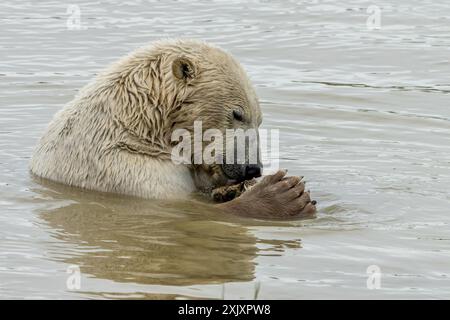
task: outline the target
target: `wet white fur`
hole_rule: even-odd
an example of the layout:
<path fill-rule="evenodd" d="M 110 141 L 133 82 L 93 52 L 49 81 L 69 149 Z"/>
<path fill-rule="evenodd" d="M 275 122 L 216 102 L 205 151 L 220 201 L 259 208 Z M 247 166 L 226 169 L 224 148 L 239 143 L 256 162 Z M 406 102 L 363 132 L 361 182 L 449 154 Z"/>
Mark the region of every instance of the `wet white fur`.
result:
<path fill-rule="evenodd" d="M 181 81 L 174 76 L 172 66 L 175 59 L 182 57 L 191 61 L 195 64 L 203 64 L 204 74 L 208 75 L 216 59 L 224 71 L 222 80 L 218 72 L 218 91 L 221 87 L 220 82 L 230 78 L 225 76 L 230 68 L 237 70 L 234 74 L 242 74 L 245 83 L 246 78 L 237 63 L 228 54 L 217 48 L 202 42 L 190 40 L 165 40 L 137 50 L 115 63 L 88 85 L 54 117 L 37 146 L 31 161 L 30 168 L 34 175 L 73 186 L 107 192 L 112 192 L 148 198 L 183 198 L 196 190 L 191 171 L 187 166 L 173 164 L 170 158 L 170 133 L 176 107 L 211 81 L 200 81 L 193 86 L 187 81 Z M 241 81 L 231 81 L 239 86 Z M 215 114 L 213 109 L 211 115 Z"/>

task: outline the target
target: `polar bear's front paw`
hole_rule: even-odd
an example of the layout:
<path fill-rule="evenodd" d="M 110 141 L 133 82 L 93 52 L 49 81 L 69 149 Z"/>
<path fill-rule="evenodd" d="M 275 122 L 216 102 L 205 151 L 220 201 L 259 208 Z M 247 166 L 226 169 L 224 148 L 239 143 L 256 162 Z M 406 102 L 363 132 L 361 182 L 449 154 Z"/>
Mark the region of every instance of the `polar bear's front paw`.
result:
<path fill-rule="evenodd" d="M 285 177 L 287 172 L 283 169 L 274 174 L 264 177 L 261 182 L 257 183 L 250 189 L 233 200 L 220 205 L 225 211 L 241 215 L 265 218 L 288 218 L 292 217 L 307 218 L 311 218 L 315 216 L 316 208 L 316 201 L 311 200 L 309 191 L 305 191 L 305 184 L 300 177 L 295 176 Z"/>

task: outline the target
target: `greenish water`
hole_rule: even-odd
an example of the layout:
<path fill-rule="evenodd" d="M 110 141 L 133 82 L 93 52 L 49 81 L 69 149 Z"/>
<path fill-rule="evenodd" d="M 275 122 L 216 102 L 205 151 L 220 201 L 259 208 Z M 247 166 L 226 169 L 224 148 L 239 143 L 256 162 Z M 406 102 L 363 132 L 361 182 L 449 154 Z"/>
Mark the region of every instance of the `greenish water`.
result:
<path fill-rule="evenodd" d="M 134 1 L 77 2 L 81 11 L 81 30 L 67 29 L 67 5 L 56 1 L 24 2 L 1 2 L 0 12 L 0 298 L 253 298 L 259 286 L 258 298 L 306 298 L 450 298 L 450 62 L 450 5 L 445 1 L 377 1 L 381 14 L 381 30 L 371 30 L 366 27 L 367 8 L 374 3 L 362 1 L 249 1 L 173 1 L 156 2 Z M 196 208 L 183 203 L 167 203 L 89 192 L 35 180 L 29 174 L 27 167 L 34 145 L 53 115 L 105 66 L 137 47 L 162 37 L 192 37 L 213 42 L 232 52 L 247 69 L 259 94 L 264 115 L 263 128 L 280 128 L 281 166 L 289 169 L 290 174 L 304 175 L 319 205 L 318 219 L 308 221 L 270 222 L 222 216 L 204 208 Z M 374 291 L 367 288 L 367 267 L 377 265 L 381 272 L 381 288 Z M 74 265 L 81 271 L 80 288 L 72 290 L 66 286 Z"/>

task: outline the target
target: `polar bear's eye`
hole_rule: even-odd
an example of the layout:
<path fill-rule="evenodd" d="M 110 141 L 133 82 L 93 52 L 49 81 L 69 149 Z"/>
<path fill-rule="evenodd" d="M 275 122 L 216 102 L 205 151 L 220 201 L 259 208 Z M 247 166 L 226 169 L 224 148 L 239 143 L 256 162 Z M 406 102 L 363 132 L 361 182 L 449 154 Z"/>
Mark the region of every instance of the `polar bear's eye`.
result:
<path fill-rule="evenodd" d="M 235 120 L 239 121 L 243 121 L 243 115 L 240 111 L 236 110 L 233 110 L 233 116 Z"/>

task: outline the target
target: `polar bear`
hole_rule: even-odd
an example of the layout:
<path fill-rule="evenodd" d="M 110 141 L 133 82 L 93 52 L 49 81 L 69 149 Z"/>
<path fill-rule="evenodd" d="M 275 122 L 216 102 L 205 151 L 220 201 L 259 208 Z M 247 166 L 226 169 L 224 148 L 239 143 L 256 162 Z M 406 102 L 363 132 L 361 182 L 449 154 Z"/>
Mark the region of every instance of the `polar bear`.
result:
<path fill-rule="evenodd" d="M 37 146 L 30 164 L 31 172 L 37 176 L 76 187 L 153 199 L 165 199 L 186 198 L 195 191 L 207 192 L 230 183 L 255 178 L 261 176 L 261 166 L 257 164 L 178 164 L 171 160 L 171 152 L 174 144 L 170 137 L 174 130 L 182 128 L 192 132 L 195 121 L 202 121 L 204 130 L 211 128 L 227 129 L 231 128 L 258 129 L 263 118 L 256 94 L 243 68 L 230 54 L 215 46 L 196 40 L 161 40 L 137 50 L 113 64 L 82 89 L 77 96 L 55 115 Z M 315 206 L 299 177 L 286 177 L 286 171 L 282 170 L 273 175 L 265 177 L 251 189 L 235 199 L 215 206 L 220 210 L 245 215 L 275 217 L 315 215 Z"/>

